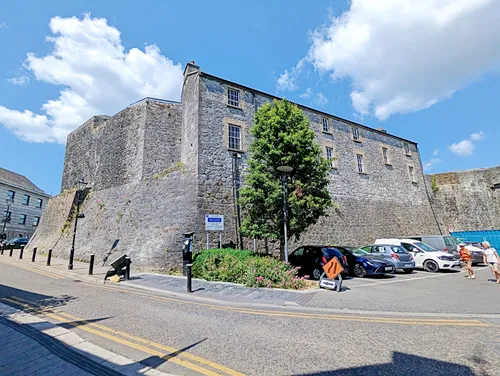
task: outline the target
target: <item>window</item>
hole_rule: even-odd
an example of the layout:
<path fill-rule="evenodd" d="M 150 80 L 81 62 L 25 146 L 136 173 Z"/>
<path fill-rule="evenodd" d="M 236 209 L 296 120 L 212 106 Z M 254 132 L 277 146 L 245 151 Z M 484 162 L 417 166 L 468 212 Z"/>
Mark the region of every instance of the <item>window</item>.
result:
<path fill-rule="evenodd" d="M 323 132 L 328 132 L 326 133 L 330 132 L 329 121 L 327 118 L 323 118 L 322 120 L 323 128 Z"/>
<path fill-rule="evenodd" d="M 333 148 L 329 147 L 326 147 L 326 158 L 331 166 L 333 166 L 333 162 L 334 158 Z"/>
<path fill-rule="evenodd" d="M 13 214 L 9 211 L 4 211 L 4 218 L 11 218 L 11 214 Z"/>
<path fill-rule="evenodd" d="M 243 149 L 241 147 L 241 127 L 236 125 L 229 124 L 228 128 L 229 132 L 228 131 L 229 138 L 228 143 L 229 149 L 239 150 Z"/>
<path fill-rule="evenodd" d="M 37 199 L 36 208 L 42 208 L 43 200 L 44 199 Z"/>
<path fill-rule="evenodd" d="M 384 163 L 387 165 L 389 165 L 390 164 L 389 155 L 388 149 L 386 147 L 382 147 L 382 151 Z"/>
<path fill-rule="evenodd" d="M 10 190 L 8 192 L 8 198 L 12 200 L 13 201 L 15 197 L 15 192 Z"/>
<path fill-rule="evenodd" d="M 365 173 L 364 158 L 365 157 L 361 154 L 356 154 L 357 164 L 358 173 Z"/>
<path fill-rule="evenodd" d="M 404 142 L 403 144 L 405 153 L 406 155 L 410 155 L 410 148 L 408 143 Z"/>
<path fill-rule="evenodd" d="M 228 88 L 228 105 L 239 107 L 240 104 L 239 99 L 239 94 L 240 94 L 239 90 L 231 88 Z"/>
<path fill-rule="evenodd" d="M 415 182 L 414 167 L 412 166 L 408 166 L 408 169 L 411 182 Z"/>
<path fill-rule="evenodd" d="M 21 214 L 19 218 L 19 224 L 24 225 L 26 224 L 26 218 L 27 218 L 26 214 Z"/>
<path fill-rule="evenodd" d="M 30 196 L 28 195 L 24 195 L 23 201 L 23 205 L 29 205 Z"/>
<path fill-rule="evenodd" d="M 38 226 L 38 225 L 40 221 L 40 217 L 36 217 L 36 215 L 33 220 L 33 226 Z"/>
<path fill-rule="evenodd" d="M 356 127 L 352 127 L 352 136 L 354 141 L 360 141 L 360 137 L 359 128 Z"/>

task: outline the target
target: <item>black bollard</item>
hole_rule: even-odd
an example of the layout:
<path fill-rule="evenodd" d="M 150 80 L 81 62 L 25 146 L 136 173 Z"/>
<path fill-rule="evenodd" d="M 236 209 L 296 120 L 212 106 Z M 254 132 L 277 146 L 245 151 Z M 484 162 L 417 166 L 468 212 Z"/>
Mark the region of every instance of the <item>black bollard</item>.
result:
<path fill-rule="evenodd" d="M 47 266 L 50 266 L 51 262 L 52 253 L 52 249 L 49 249 L 47 259 Z"/>
<path fill-rule="evenodd" d="M 9 257 L 12 257 L 14 246 L 15 245 L 11 245 L 10 248 L 9 253 Z"/>
<path fill-rule="evenodd" d="M 127 280 L 131 279 L 130 278 L 130 269 L 131 261 L 130 257 L 126 257 L 125 259 L 126 261 L 125 278 Z"/>
<path fill-rule="evenodd" d="M 192 265 L 194 264 L 188 264 L 186 265 L 187 271 L 187 291 L 188 293 L 192 293 Z"/>
<path fill-rule="evenodd" d="M 21 245 L 19 257 L 20 260 L 23 259 L 24 248 L 26 247 L 22 246 Z"/>
<path fill-rule="evenodd" d="M 35 262 L 37 249 L 36 247 L 34 248 L 33 249 L 32 260 L 30 261 Z"/>
<path fill-rule="evenodd" d="M 3 243 L 0 247 L 0 254 L 3 255 L 4 253 L 4 247 L 5 247 Z"/>
<path fill-rule="evenodd" d="M 96 255 L 92 254 L 90 256 L 89 270 L 88 274 L 91 275 L 93 275 L 93 271 L 94 265 L 95 256 Z"/>

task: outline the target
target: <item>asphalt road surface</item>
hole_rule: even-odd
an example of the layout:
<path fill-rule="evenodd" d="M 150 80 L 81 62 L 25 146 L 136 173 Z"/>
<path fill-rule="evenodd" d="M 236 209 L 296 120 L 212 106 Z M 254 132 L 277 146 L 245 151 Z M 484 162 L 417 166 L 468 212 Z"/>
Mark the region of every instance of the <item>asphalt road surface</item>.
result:
<path fill-rule="evenodd" d="M 295 307 L 266 309 L 249 306 L 190 301 L 153 292 L 86 283 L 47 273 L 36 272 L 0 263 L 0 301 L 18 308 L 28 310 L 74 331 L 82 337 L 102 347 L 163 371 L 178 375 L 429 375 L 500 375 L 500 319 L 486 316 L 474 317 L 419 316 L 363 315 L 337 314 Z"/>

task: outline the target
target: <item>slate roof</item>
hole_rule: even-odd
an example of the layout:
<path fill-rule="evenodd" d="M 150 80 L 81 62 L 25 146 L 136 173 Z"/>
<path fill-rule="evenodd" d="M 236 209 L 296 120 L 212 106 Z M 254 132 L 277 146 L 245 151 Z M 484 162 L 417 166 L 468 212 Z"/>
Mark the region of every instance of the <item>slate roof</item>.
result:
<path fill-rule="evenodd" d="M 42 195 L 49 196 L 49 195 L 39 188 L 28 179 L 24 176 L 2 168 L 0 166 L 0 181 L 8 184 L 12 184 L 12 185 L 39 193 Z"/>

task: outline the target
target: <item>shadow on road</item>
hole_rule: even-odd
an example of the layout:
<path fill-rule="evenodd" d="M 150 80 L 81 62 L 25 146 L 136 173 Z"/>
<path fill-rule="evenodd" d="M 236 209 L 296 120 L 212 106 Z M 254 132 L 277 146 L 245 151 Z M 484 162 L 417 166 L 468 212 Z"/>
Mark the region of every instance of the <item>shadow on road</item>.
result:
<path fill-rule="evenodd" d="M 168 354 L 162 357 L 154 356 L 149 357 L 139 362 L 144 365 L 152 368 L 156 368 L 171 359 L 194 347 L 203 342 L 207 340 L 207 338 L 204 338 L 204 339 L 171 353 Z"/>
<path fill-rule="evenodd" d="M 0 298 L 18 297 L 23 299 L 29 301 L 33 302 L 45 308 L 52 308 L 65 305 L 69 302 L 77 299 L 78 298 L 68 295 L 62 295 L 57 297 L 35 293 L 28 291 L 19 289 L 2 284 L 0 284 Z"/>
<path fill-rule="evenodd" d="M 451 376 L 471 376 L 476 374 L 470 367 L 454 363 L 436 360 L 414 355 L 397 352 L 393 352 L 393 363 L 363 366 L 311 373 L 306 373 L 296 374 L 296 376 L 381 376 L 379 375 L 396 376 L 410 375 L 417 376 Z M 484 364 L 485 360 L 481 359 L 479 360 L 472 360 L 477 364 Z"/>

